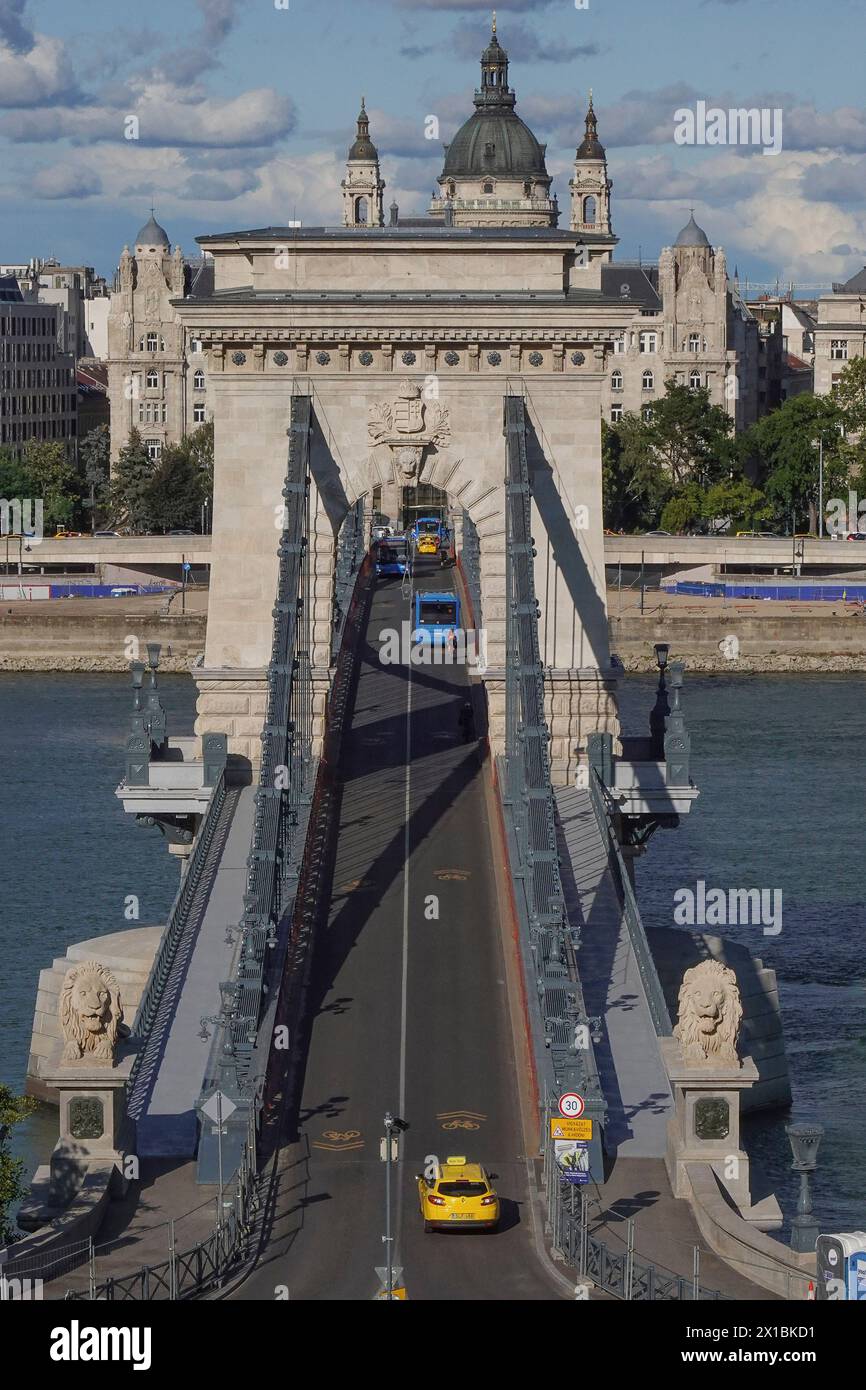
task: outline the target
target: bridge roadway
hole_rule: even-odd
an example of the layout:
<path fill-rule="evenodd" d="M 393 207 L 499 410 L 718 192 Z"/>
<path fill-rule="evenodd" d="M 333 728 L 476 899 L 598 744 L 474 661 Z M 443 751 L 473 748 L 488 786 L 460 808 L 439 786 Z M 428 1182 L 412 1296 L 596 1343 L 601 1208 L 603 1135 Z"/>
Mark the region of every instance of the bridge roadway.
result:
<path fill-rule="evenodd" d="M 411 1300 L 546 1299 L 570 1296 L 541 1254 L 521 1125 L 521 1078 L 515 1058 L 506 940 L 511 927 L 501 900 L 504 870 L 501 853 L 490 837 L 485 782 L 474 743 L 464 743 L 457 720 L 468 687 L 465 667 L 381 665 L 377 634 L 409 619 L 410 603 L 398 580 L 376 581 L 349 703 L 339 775 L 338 836 L 312 971 L 309 1044 L 297 1128 L 289 1116 L 268 1245 L 255 1271 L 233 1296 L 245 1299 L 273 1299 L 276 1285 L 286 1285 L 292 1300 L 368 1300 L 379 1290 L 375 1266 L 384 1266 L 385 1170 L 378 1148 L 386 1110 L 407 1123 L 393 1177 L 394 1260 Z M 413 1178 L 429 1155 L 466 1155 L 494 1171 L 504 1205 L 498 1233 L 424 1233 Z M 432 569 L 413 581 L 426 589 L 453 588 L 452 572 Z M 439 920 L 428 919 L 432 899 L 438 899 Z"/>
<path fill-rule="evenodd" d="M 648 566 L 696 566 L 709 565 L 746 567 L 752 569 L 791 567 L 795 541 L 790 537 L 767 539 L 729 536 L 716 538 L 678 536 L 662 537 L 634 536 L 604 537 L 605 566 Z M 833 570 L 847 568 L 866 568 L 866 543 L 856 542 L 805 539 L 796 541 L 798 562 L 806 570 L 814 568 Z M 800 546 L 804 552 L 800 561 Z"/>

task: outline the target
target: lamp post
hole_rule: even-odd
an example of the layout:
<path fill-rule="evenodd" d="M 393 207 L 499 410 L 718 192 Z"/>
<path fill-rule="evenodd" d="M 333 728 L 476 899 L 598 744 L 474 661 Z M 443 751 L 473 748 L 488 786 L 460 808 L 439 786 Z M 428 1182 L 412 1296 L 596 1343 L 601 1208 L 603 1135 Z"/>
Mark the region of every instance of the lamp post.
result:
<path fill-rule="evenodd" d="M 824 530 L 823 486 L 823 456 L 824 436 L 822 431 L 819 437 L 819 515 L 818 519 L 819 529 L 819 538 L 823 540 Z"/>
<path fill-rule="evenodd" d="M 385 1206 L 385 1234 L 383 1238 L 386 1248 L 386 1298 L 391 1301 L 393 1293 L 393 1241 L 391 1231 L 391 1158 L 392 1132 L 394 1125 L 394 1118 L 388 1111 L 384 1117 L 385 1137 L 386 1185 Z"/>
<path fill-rule="evenodd" d="M 659 673 L 659 679 L 655 704 L 650 715 L 650 727 L 653 758 L 661 759 L 664 755 L 664 737 L 667 717 L 670 712 L 667 700 L 667 690 L 665 674 L 669 655 L 669 643 L 655 643 L 654 647 Z"/>
<path fill-rule="evenodd" d="M 796 1214 L 792 1223 L 791 1248 L 798 1253 L 810 1253 L 815 1250 L 819 1229 L 819 1224 L 812 1211 L 810 1175 L 815 1172 L 817 1165 L 817 1153 L 824 1131 L 822 1126 L 815 1124 L 790 1124 L 786 1128 L 793 1155 L 793 1170 L 800 1174 L 800 1189 Z"/>

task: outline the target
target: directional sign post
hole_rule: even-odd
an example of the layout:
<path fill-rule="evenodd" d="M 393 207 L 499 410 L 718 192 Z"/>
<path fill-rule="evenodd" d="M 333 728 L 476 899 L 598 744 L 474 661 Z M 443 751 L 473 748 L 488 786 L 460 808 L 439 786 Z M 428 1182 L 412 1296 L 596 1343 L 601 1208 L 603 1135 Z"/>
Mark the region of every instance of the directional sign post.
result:
<path fill-rule="evenodd" d="M 223 1215 L 223 1193 L 224 1189 L 222 1137 L 224 1132 L 223 1123 L 237 1108 L 236 1104 L 219 1090 L 216 1090 L 201 1108 L 203 1113 L 215 1122 L 218 1145 L 218 1229 L 222 1227 Z"/>

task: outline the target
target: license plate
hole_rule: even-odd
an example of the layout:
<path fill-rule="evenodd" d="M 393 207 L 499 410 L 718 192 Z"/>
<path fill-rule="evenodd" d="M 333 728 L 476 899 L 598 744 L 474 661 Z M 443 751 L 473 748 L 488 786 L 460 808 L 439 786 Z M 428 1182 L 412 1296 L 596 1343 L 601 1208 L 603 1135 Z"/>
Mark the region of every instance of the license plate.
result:
<path fill-rule="evenodd" d="M 454 1212 L 450 1214 L 450 1220 L 466 1221 L 475 1219 L 474 1214 L 465 1212 Z"/>

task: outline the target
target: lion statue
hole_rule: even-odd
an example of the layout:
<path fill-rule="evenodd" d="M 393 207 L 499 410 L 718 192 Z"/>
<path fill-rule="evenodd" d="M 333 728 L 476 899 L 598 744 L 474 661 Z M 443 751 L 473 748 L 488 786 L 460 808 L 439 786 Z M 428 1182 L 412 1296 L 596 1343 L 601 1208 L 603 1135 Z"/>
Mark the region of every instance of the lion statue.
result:
<path fill-rule="evenodd" d="M 97 961 L 91 960 L 71 967 L 66 973 L 59 997 L 59 1019 L 65 1044 L 63 1062 L 75 1062 L 87 1055 L 96 1063 L 112 1065 L 118 1038 L 128 1036 L 129 1030 L 123 1024 L 123 1009 L 117 981 L 107 968 Z"/>
<path fill-rule="evenodd" d="M 678 1021 L 673 1033 L 681 1045 L 686 1060 L 710 1063 L 739 1063 L 737 1040 L 743 1012 L 735 972 L 717 960 L 711 959 L 702 962 L 686 971 L 680 987 L 678 1001 Z"/>

